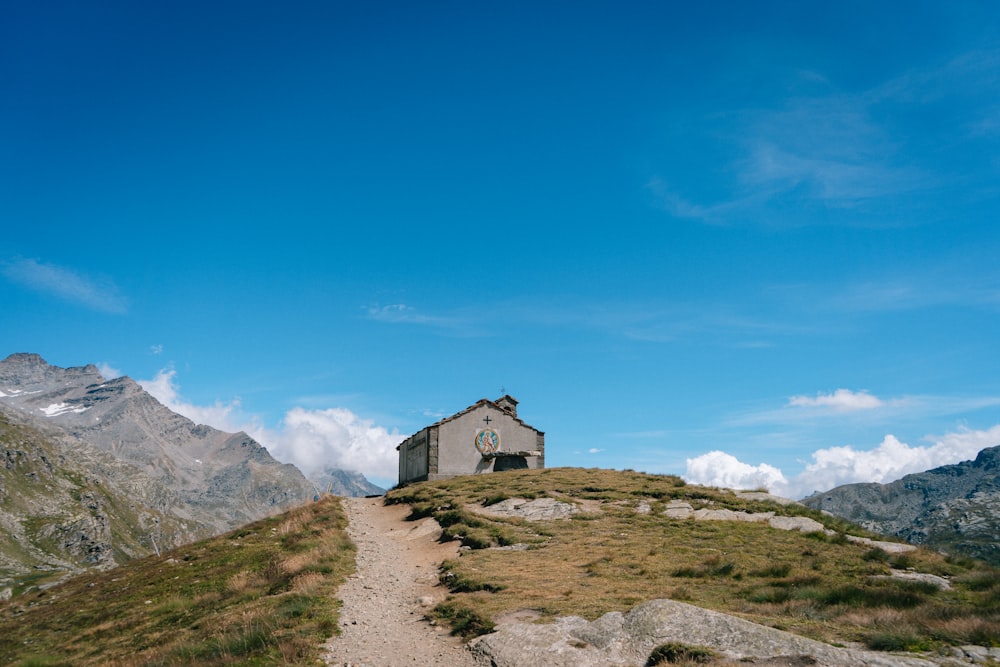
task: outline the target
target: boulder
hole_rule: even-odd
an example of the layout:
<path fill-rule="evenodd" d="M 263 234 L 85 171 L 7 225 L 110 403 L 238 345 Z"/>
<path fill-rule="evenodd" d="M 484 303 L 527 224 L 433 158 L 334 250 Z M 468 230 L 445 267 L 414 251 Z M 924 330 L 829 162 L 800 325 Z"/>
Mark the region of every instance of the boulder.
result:
<path fill-rule="evenodd" d="M 891 554 L 899 554 L 914 551 L 919 547 L 914 545 L 895 542 L 873 540 L 869 538 L 847 535 L 846 539 L 853 543 L 879 549 Z"/>
<path fill-rule="evenodd" d="M 693 508 L 691 504 L 685 501 L 679 500 L 671 500 L 666 503 L 666 505 L 662 515 L 675 519 L 685 519 L 690 518 L 693 514 Z"/>
<path fill-rule="evenodd" d="M 771 494 L 767 492 L 755 491 L 734 491 L 735 495 L 740 499 L 756 501 L 772 502 L 781 505 L 800 504 L 792 499 Z"/>
<path fill-rule="evenodd" d="M 528 500 L 520 498 L 510 498 L 486 507 L 472 507 L 474 511 L 483 515 L 499 517 L 516 517 L 532 521 L 555 520 L 568 518 L 580 510 L 576 505 L 545 497 L 532 500 Z"/>
<path fill-rule="evenodd" d="M 479 664 L 495 667 L 606 667 L 644 664 L 655 648 L 666 643 L 677 643 L 710 648 L 729 660 L 754 660 L 790 656 L 814 660 L 820 667 L 932 667 L 935 663 L 918 658 L 836 647 L 725 614 L 670 600 L 659 599 L 642 604 L 625 613 L 611 612 L 591 622 L 578 617 L 562 617 L 549 624 L 514 623 L 500 625 L 495 632 L 472 640 L 470 649 Z"/>
<path fill-rule="evenodd" d="M 793 516 L 774 516 L 767 521 L 771 527 L 777 529 L 790 531 L 795 530 L 806 533 L 819 532 L 826 532 L 825 527 L 819 522 L 807 517 Z"/>

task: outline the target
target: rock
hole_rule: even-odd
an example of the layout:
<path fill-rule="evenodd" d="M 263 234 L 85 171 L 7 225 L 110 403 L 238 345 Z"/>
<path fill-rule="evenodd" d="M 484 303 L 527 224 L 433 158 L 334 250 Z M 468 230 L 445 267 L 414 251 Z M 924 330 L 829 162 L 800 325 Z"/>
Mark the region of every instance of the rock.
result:
<path fill-rule="evenodd" d="M 994 665 L 1000 662 L 1000 648 L 996 647 L 989 648 L 980 646 L 970 645 L 953 648 L 954 655 L 977 664 L 990 665 Z"/>
<path fill-rule="evenodd" d="M 568 518 L 580 510 L 576 505 L 545 497 L 532 500 L 528 500 L 520 498 L 511 498 L 486 507 L 477 506 L 471 507 L 475 512 L 489 516 L 522 518 L 531 521 L 557 520 Z"/>
<path fill-rule="evenodd" d="M 798 531 L 806 533 L 819 532 L 825 532 L 826 528 L 819 522 L 807 517 L 789 516 L 774 516 L 767 521 L 771 527 L 776 529 L 793 531 Z"/>
<path fill-rule="evenodd" d="M 525 551 L 530 549 L 531 545 L 524 543 L 516 543 L 516 544 L 500 546 L 490 547 L 489 549 L 493 551 Z"/>
<path fill-rule="evenodd" d="M 899 554 L 914 551 L 919 547 L 913 545 L 895 542 L 879 541 L 868 538 L 847 535 L 846 539 L 853 543 L 876 548 L 891 554 Z"/>
<path fill-rule="evenodd" d="M 739 618 L 674 601 L 660 599 L 642 604 L 625 613 L 611 612 L 592 622 L 576 617 L 563 617 L 550 624 L 515 623 L 498 626 L 497 631 L 472 641 L 469 648 L 480 664 L 495 667 L 607 667 L 644 664 L 655 647 L 673 642 L 709 648 L 732 660 L 767 660 L 776 665 L 795 657 L 791 664 L 815 664 L 824 667 L 932 667 L 934 663 L 921 659 L 836 647 L 747 621 Z"/>
<path fill-rule="evenodd" d="M 696 520 L 721 521 L 765 522 L 774 517 L 774 512 L 758 513 L 751 513 L 726 509 L 709 509 L 705 508 L 694 511 L 693 515 Z"/>
<path fill-rule="evenodd" d="M 784 506 L 794 504 L 799 504 L 795 500 L 771 494 L 766 492 L 750 491 L 734 491 L 735 495 L 741 499 L 755 501 L 772 502 Z"/>
<path fill-rule="evenodd" d="M 948 579 L 933 574 L 910 571 L 901 571 L 895 570 L 889 575 L 871 577 L 874 579 L 897 579 L 909 581 L 914 581 L 931 584 L 942 590 L 951 590 L 952 587 Z"/>
<path fill-rule="evenodd" d="M 671 500 L 666 503 L 666 506 L 662 515 L 675 519 L 685 519 L 690 518 L 693 514 L 693 508 L 691 504 L 685 501 L 679 500 Z"/>

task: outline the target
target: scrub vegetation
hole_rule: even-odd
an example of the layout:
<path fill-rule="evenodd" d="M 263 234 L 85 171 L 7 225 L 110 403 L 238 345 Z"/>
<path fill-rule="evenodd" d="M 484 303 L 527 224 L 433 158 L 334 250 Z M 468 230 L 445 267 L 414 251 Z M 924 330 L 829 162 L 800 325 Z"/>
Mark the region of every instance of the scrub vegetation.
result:
<path fill-rule="evenodd" d="M 23 667 L 109 665 L 122 667 L 168 665 L 280 665 L 315 664 L 323 642 L 337 631 L 336 588 L 354 568 L 354 550 L 345 533 L 346 519 L 336 498 L 328 498 L 245 526 L 227 534 L 139 560 L 105 572 L 88 572 L 46 589 L 31 591 L 0 606 L 0 664 Z"/>
<path fill-rule="evenodd" d="M 932 650 L 950 644 L 1000 645 L 1000 572 L 974 560 L 946 558 L 927 549 L 898 555 L 846 540 L 845 535 L 876 537 L 849 523 L 801 506 L 740 499 L 730 491 L 687 485 L 678 477 L 615 471 L 570 468 L 506 472 L 410 485 L 389 492 L 387 502 L 412 504 L 414 518 L 434 515 L 446 527 L 443 539 L 460 539 L 467 548 L 460 557 L 445 564 L 441 580 L 452 593 L 432 614 L 467 637 L 489 631 L 495 620 L 513 612 L 532 611 L 542 619 L 575 614 L 591 620 L 611 610 L 624 611 L 644 601 L 662 597 L 688 602 L 831 643 L 860 642 L 876 650 Z M 669 500 L 685 500 L 695 507 L 806 516 L 824 524 L 833 534 L 776 530 L 762 523 L 679 520 L 662 515 Z M 547 497 L 578 505 L 581 511 L 568 519 L 535 523 L 516 518 L 493 518 L 476 513 L 476 508 L 515 498 Z M 952 590 L 943 590 L 932 584 L 890 577 L 893 572 L 910 570 L 948 578 Z"/>

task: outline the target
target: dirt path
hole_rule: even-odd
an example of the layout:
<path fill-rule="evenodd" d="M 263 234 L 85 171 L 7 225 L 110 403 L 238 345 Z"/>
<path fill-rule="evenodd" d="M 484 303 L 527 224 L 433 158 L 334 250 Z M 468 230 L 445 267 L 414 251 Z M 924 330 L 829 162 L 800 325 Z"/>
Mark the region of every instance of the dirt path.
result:
<path fill-rule="evenodd" d="M 357 549 L 357 572 L 342 585 L 337 594 L 344 603 L 340 613 L 341 634 L 327 641 L 325 659 L 330 667 L 404 667 L 438 665 L 448 667 L 473 667 L 475 663 L 458 639 L 449 636 L 447 629 L 431 625 L 423 619 L 426 612 L 446 596 L 446 591 L 437 584 L 438 567 L 442 561 L 457 554 L 457 543 L 438 544 L 439 529 L 432 518 L 410 523 L 404 520 L 410 509 L 406 506 L 384 506 L 381 498 L 343 498 L 342 502 L 349 521 L 348 532 Z"/>

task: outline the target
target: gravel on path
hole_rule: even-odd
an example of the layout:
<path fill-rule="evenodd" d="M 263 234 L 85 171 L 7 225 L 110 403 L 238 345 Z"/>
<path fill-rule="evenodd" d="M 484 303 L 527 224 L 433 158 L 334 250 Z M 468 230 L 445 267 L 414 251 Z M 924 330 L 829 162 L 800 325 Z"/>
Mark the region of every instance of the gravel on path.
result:
<path fill-rule="evenodd" d="M 341 498 L 348 521 L 348 535 L 357 547 L 357 571 L 340 588 L 337 594 L 342 603 L 340 614 L 340 634 L 326 642 L 324 659 L 329 667 L 405 667 L 420 666 L 474 667 L 476 663 L 459 638 L 450 637 L 447 627 L 431 625 L 424 615 L 447 595 L 447 591 L 437 583 L 440 562 L 458 555 L 458 543 L 439 543 L 440 528 L 432 517 L 411 523 L 405 520 L 410 508 L 404 505 L 383 505 L 383 498 Z"/>

